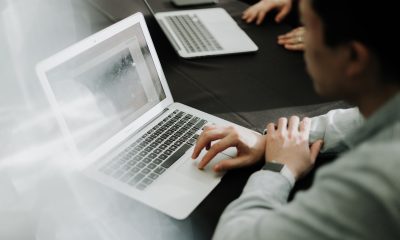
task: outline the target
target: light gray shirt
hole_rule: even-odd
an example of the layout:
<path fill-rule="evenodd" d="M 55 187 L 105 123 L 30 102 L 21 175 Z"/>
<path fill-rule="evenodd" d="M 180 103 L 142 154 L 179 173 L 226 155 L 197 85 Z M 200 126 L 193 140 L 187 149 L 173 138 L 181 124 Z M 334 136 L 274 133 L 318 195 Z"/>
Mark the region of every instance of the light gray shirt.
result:
<path fill-rule="evenodd" d="M 213 239 L 249 239 L 253 240 L 262 239 L 284 240 L 293 239 L 400 239 L 400 94 L 398 94 L 366 121 L 356 108 L 344 110 L 335 110 L 323 115 L 312 119 L 312 130 L 309 140 L 324 139 L 324 147 L 321 152 L 341 152 L 340 157 L 317 172 L 313 185 L 308 191 L 297 193 L 294 200 L 288 204 L 287 200 L 291 187 L 287 179 L 278 173 L 260 170 L 250 177 L 240 197 L 227 207 L 221 217 L 214 235 Z"/>

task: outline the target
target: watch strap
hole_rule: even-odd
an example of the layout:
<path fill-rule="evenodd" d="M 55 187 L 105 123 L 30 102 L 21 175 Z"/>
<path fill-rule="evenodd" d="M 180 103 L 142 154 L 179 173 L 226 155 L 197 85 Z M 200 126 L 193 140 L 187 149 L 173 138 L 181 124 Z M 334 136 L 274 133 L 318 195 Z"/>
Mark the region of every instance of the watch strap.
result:
<path fill-rule="evenodd" d="M 280 163 L 275 162 L 271 161 L 273 162 L 266 162 L 262 169 L 265 170 L 270 171 L 277 172 L 284 176 L 289 182 L 292 187 L 294 186 L 295 182 L 295 178 L 293 174 L 289 168 L 285 165 Z"/>
<path fill-rule="evenodd" d="M 274 162 L 266 162 L 263 167 L 262 169 L 264 170 L 268 170 L 276 172 L 280 172 L 284 166 L 285 165 L 280 163 Z"/>

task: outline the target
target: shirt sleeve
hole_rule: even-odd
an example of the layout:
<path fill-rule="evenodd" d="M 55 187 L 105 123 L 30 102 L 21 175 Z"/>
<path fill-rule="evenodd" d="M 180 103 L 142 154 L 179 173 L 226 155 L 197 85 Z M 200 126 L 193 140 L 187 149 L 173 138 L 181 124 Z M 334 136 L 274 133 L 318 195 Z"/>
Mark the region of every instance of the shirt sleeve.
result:
<path fill-rule="evenodd" d="M 324 142 L 323 148 L 321 149 L 321 153 L 335 153 L 342 152 L 345 148 L 342 141 L 349 132 L 354 129 L 362 125 L 364 121 L 364 119 L 357 108 L 351 108 L 349 109 L 341 109 L 329 111 L 327 114 L 315 117 L 311 119 L 311 123 L 310 140 L 311 143 L 317 140 L 322 139 Z"/>
<path fill-rule="evenodd" d="M 399 179 L 397 172 L 393 166 L 399 163 L 393 156 L 391 161 L 386 161 L 384 169 L 379 161 L 375 161 L 378 153 L 383 153 L 387 150 L 380 151 L 367 145 L 363 151 L 347 154 L 337 162 L 320 170 L 317 174 L 313 187 L 309 191 L 297 194 L 295 199 L 291 203 L 286 202 L 290 187 L 287 181 L 277 173 L 267 172 L 257 172 L 251 176 L 241 196 L 229 205 L 221 217 L 214 236 L 213 240 L 227 239 L 231 240 L 240 239 L 250 239 L 255 240 L 262 239 L 285 240 L 294 239 L 298 240 L 337 239 L 400 239 L 398 204 L 399 187 L 396 183 Z"/>
<path fill-rule="evenodd" d="M 260 235 L 255 230 L 257 227 L 258 220 L 268 214 L 269 210 L 281 207 L 287 203 L 288 196 L 292 187 L 288 179 L 279 173 L 261 170 L 251 175 L 240 197 L 228 206 L 221 217 L 214 236 L 213 240 L 222 239 L 262 239 Z"/>

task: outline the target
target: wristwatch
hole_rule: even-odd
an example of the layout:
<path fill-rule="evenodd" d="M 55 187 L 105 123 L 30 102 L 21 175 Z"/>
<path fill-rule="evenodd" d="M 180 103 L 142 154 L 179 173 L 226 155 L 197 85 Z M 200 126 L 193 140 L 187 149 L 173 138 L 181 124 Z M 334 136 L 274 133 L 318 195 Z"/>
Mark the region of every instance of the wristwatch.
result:
<path fill-rule="evenodd" d="M 289 182 L 291 185 L 293 187 L 295 183 L 295 178 L 293 174 L 289 168 L 284 164 L 273 161 L 269 162 L 266 162 L 262 169 L 263 170 L 275 172 L 277 172 L 284 176 Z"/>

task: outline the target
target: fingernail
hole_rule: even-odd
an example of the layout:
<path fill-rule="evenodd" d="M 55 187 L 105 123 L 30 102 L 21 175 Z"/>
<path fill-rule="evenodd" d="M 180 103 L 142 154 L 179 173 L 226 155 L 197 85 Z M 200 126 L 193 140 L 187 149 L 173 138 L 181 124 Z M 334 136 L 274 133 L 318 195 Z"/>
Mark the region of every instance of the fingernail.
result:
<path fill-rule="evenodd" d="M 218 172 L 219 170 L 220 172 L 220 165 L 215 165 L 214 167 L 214 171 Z"/>

